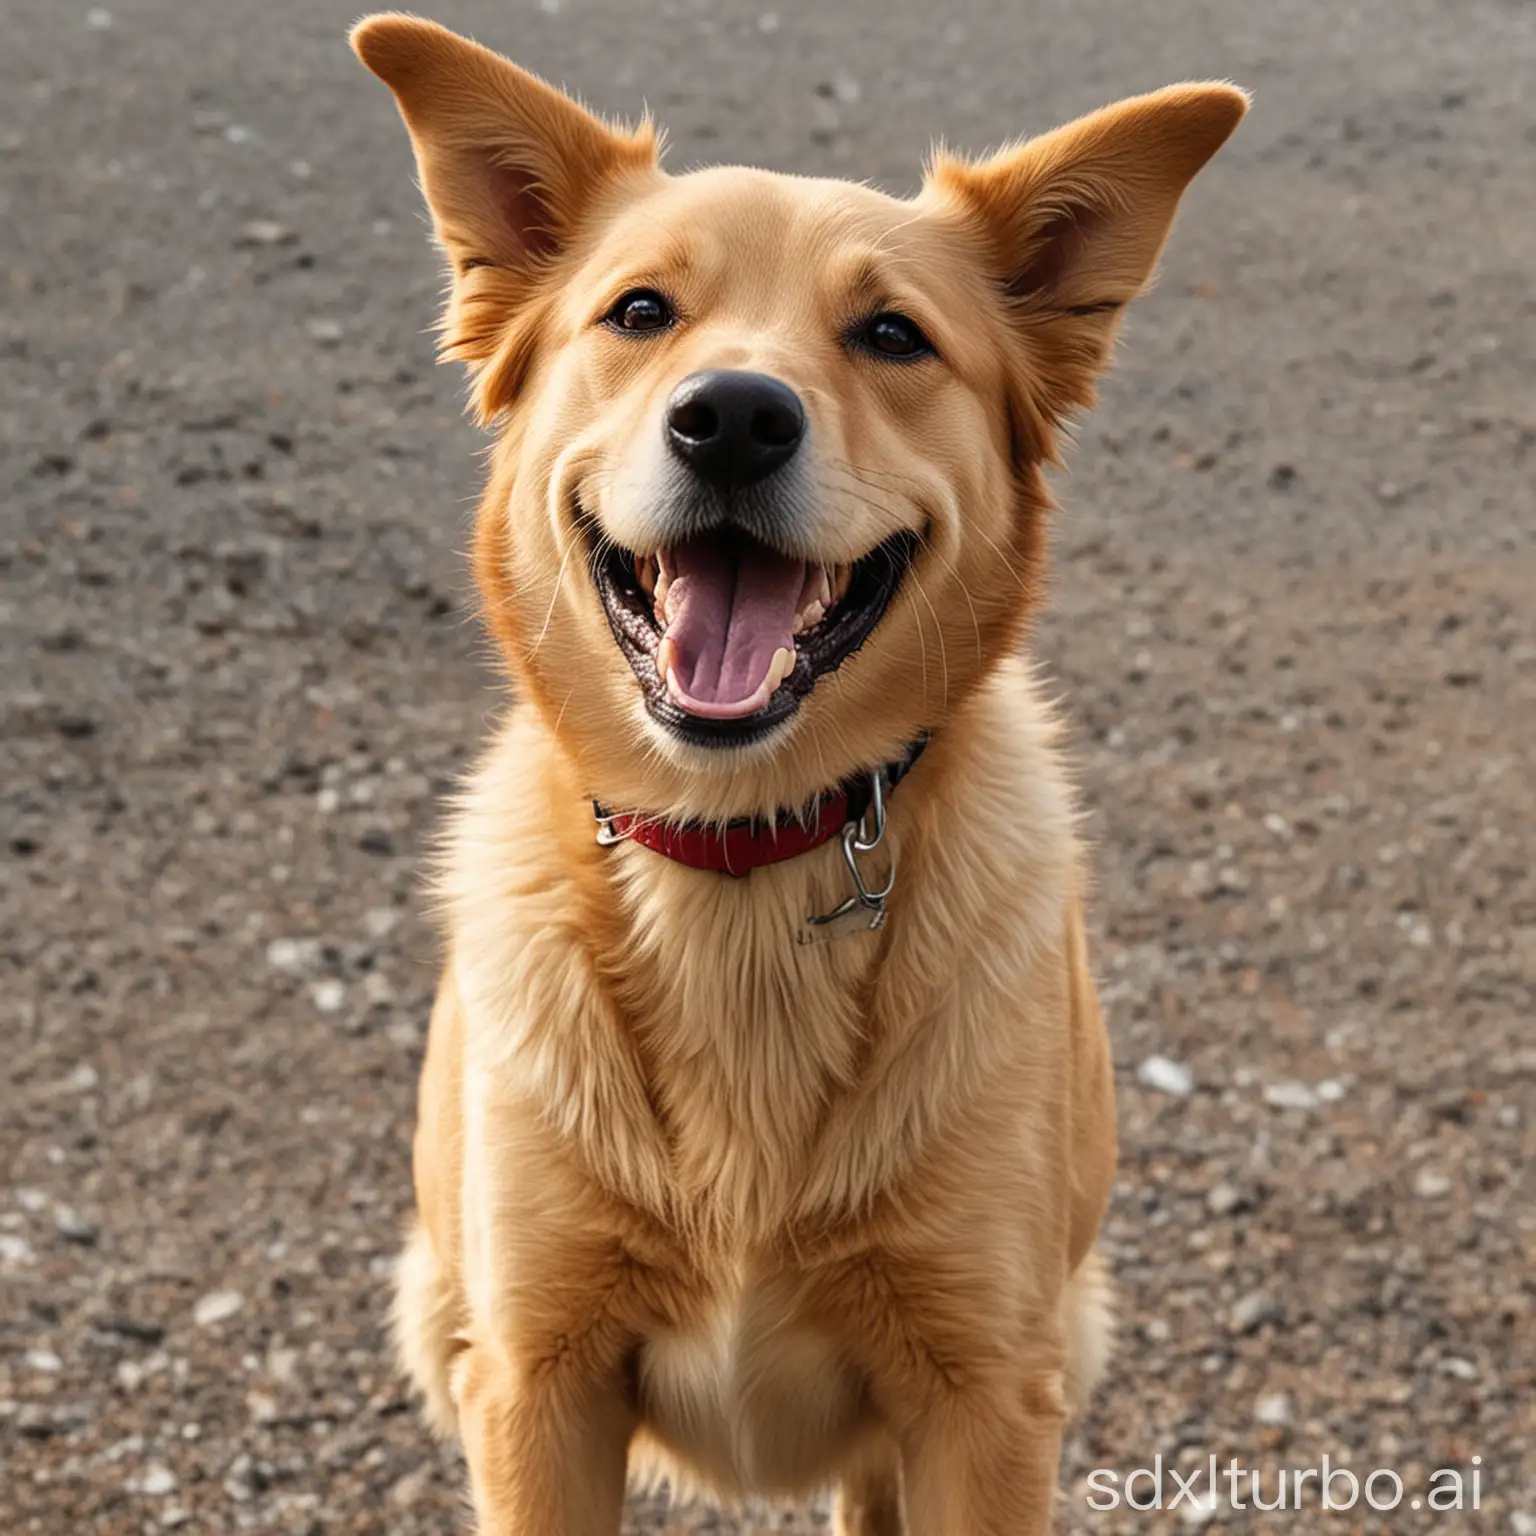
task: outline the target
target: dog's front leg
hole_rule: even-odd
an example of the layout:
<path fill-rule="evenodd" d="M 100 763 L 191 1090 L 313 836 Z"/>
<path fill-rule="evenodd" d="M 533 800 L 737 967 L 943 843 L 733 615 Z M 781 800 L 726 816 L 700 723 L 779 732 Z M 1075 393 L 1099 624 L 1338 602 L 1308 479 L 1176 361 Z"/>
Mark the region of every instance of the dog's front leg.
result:
<path fill-rule="evenodd" d="M 1059 1469 L 1062 1417 L 1044 1404 L 1035 1410 L 1013 1397 L 1011 1403 L 971 1400 L 962 1395 L 932 1410 L 903 1437 L 903 1466 L 908 1528 L 912 1536 L 1046 1536 L 1051 1529 Z"/>
<path fill-rule="evenodd" d="M 478 1536 L 617 1536 L 622 1519 L 628 1448 L 636 1421 L 618 1370 L 601 1373 L 573 1354 L 560 1354 L 528 1366 L 492 1346 L 472 1344 L 457 1363 L 455 1381 L 458 1423 L 470 1475 Z"/>
<path fill-rule="evenodd" d="M 1064 1385 L 1065 1348 L 1047 1287 L 1033 1295 L 1010 1270 L 973 1251 L 963 1263 L 948 1254 L 896 1257 L 888 1252 L 873 1252 L 822 1274 L 822 1305 L 844 1321 L 850 1349 L 867 1374 L 871 1398 L 899 1452 L 899 1479 L 892 1465 L 870 1499 L 853 1474 L 844 1497 L 843 1536 L 886 1536 L 902 1529 L 891 1512 L 861 1526 L 853 1517 L 862 1503 L 892 1505 L 898 1483 L 908 1536 L 1046 1536 L 1051 1529 L 1066 1408 Z"/>

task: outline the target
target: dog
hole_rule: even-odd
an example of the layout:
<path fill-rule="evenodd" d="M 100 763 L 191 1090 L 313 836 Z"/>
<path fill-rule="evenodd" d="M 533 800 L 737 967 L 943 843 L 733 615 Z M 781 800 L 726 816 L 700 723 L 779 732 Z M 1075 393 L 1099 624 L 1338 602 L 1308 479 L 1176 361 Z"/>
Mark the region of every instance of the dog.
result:
<path fill-rule="evenodd" d="M 1146 287 L 1185 187 L 1239 123 L 1248 98 L 1229 84 L 1183 84 L 1124 102 L 978 161 L 937 154 L 915 196 L 736 167 L 664 173 L 654 126 L 614 127 L 495 53 L 422 19 L 387 13 L 358 23 L 353 48 L 396 95 L 450 275 L 443 350 L 470 367 L 472 413 L 498 434 L 472 550 L 483 614 L 511 680 L 511 704 L 453 811 L 438 879 L 447 949 L 423 1067 L 414 1157 L 417 1218 L 399 1267 L 395 1335 L 433 1426 L 462 1441 L 479 1531 L 497 1536 L 615 1536 L 630 1479 L 648 1473 L 728 1501 L 834 1490 L 841 1536 L 1039 1536 L 1051 1523 L 1063 1431 L 1105 1366 L 1110 1287 L 1095 1245 L 1116 1167 L 1112 1065 L 1084 942 L 1084 860 L 1056 723 L 1025 656 L 1026 625 L 1041 596 L 1050 500 L 1043 477 L 1071 415 L 1090 406 L 1126 305 Z"/>

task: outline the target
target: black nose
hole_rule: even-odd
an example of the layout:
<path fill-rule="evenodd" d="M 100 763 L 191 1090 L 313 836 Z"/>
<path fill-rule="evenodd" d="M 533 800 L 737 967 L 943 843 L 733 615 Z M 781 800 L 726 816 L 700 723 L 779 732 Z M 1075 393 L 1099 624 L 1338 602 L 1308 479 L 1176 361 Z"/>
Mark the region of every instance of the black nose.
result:
<path fill-rule="evenodd" d="M 724 488 L 744 486 L 762 479 L 793 456 L 805 433 L 805 413 L 799 397 L 787 385 L 765 374 L 735 370 L 715 370 L 691 374 L 676 387 L 667 403 L 665 431 L 672 450 L 705 481 Z"/>

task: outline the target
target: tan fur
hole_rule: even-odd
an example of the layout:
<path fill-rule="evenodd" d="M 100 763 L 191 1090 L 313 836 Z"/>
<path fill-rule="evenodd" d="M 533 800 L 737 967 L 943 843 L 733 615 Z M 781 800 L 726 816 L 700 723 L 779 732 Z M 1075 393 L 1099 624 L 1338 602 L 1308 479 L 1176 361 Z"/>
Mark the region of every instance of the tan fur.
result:
<path fill-rule="evenodd" d="M 516 696 L 455 810 L 440 880 L 449 946 L 423 1076 L 415 1161 L 419 1219 L 401 1264 L 396 1317 L 400 1351 L 438 1429 L 463 1439 L 480 1530 L 500 1536 L 614 1536 L 630 1471 L 649 1467 L 726 1499 L 838 1485 L 843 1536 L 1028 1536 L 1048 1529 L 1063 1420 L 1086 1400 L 1108 1349 L 1108 1281 L 1093 1246 L 1115 1168 L 1112 1072 L 1083 939 L 1083 870 L 1054 723 L 1018 650 L 1042 578 L 1047 497 L 1041 475 L 1064 417 L 1090 401 L 1123 307 L 1147 282 L 1184 186 L 1235 125 L 1245 101 L 1229 86 L 1176 86 L 973 164 L 941 159 L 917 199 L 734 168 L 666 176 L 651 131 L 613 130 L 494 54 L 412 17 L 362 22 L 354 46 L 397 93 L 452 275 L 445 349 L 475 367 L 475 409 L 501 430 L 476 534 L 476 575 Z M 749 749 L 684 748 L 653 725 L 584 570 L 587 532 L 647 548 L 643 485 L 660 401 L 685 373 L 718 365 L 766 369 L 798 390 L 814 423 L 818 559 L 851 561 L 902 527 L 922 532 L 922 552 L 869 642 L 815 689 L 783 738 Z M 803 918 L 841 900 L 847 878 L 835 843 L 737 880 L 685 868 L 633 844 L 595 845 L 591 798 L 669 816 L 723 818 L 789 806 L 896 753 L 919 729 L 934 733 L 926 756 L 893 796 L 882 855 L 899 871 L 886 930 L 809 947 L 794 942 Z M 935 339 L 941 359 L 912 370 L 851 356 L 840 336 L 870 307 L 901 307 Z M 644 285 L 672 294 L 683 320 L 666 338 L 636 343 L 594 323 L 621 292 Z"/>

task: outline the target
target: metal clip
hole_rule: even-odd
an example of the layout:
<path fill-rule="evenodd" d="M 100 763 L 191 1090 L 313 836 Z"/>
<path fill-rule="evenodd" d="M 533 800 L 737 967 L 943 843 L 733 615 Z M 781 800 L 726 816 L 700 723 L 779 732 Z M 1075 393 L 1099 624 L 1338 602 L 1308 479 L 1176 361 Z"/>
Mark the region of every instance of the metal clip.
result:
<path fill-rule="evenodd" d="M 807 930 L 826 929 L 855 913 L 860 921 L 842 926 L 840 931 L 874 931 L 883 927 L 886 915 L 885 904 L 895 885 L 895 864 L 893 859 L 883 888 L 873 891 L 866 883 L 858 861 L 858 854 L 876 851 L 885 836 L 884 770 L 876 770 L 871 776 L 871 799 L 858 821 L 849 821 L 842 830 L 842 850 L 855 892 L 829 912 L 806 918 Z M 836 936 L 835 932 L 818 933 L 802 931 L 800 943 L 811 943 Z"/>
<path fill-rule="evenodd" d="M 622 835 L 614 830 L 613 823 L 618 819 L 616 815 L 594 814 L 597 825 L 595 840 L 598 846 L 603 847 L 613 846 L 624 840 Z"/>

